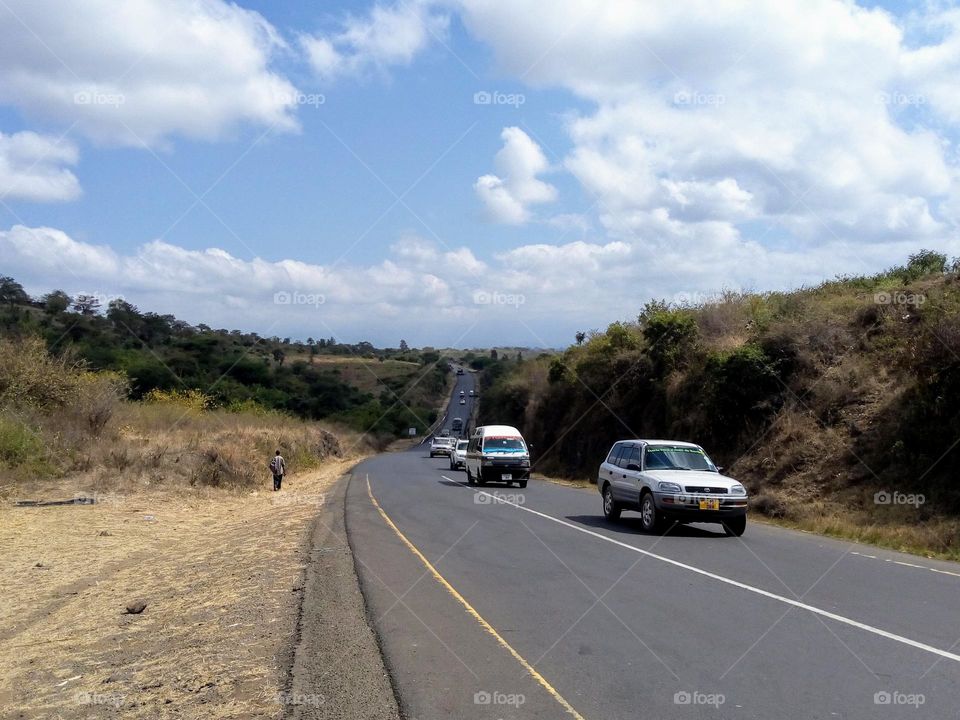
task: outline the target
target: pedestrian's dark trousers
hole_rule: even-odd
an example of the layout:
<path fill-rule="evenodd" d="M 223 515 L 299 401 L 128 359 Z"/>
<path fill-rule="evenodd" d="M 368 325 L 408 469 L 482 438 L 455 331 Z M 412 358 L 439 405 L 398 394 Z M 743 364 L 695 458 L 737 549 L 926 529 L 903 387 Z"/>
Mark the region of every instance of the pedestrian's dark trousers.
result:
<path fill-rule="evenodd" d="M 273 474 L 274 484 L 274 490 L 276 491 L 281 489 L 281 485 L 283 477 L 283 474 Z"/>

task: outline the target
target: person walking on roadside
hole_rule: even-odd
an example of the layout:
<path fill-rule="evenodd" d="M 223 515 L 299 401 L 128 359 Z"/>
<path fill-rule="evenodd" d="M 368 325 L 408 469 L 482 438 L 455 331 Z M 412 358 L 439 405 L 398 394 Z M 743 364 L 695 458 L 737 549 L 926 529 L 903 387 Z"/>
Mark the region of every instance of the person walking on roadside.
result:
<path fill-rule="evenodd" d="M 274 491 L 280 491 L 283 477 L 285 473 L 285 463 L 279 449 L 278 449 L 270 462 L 269 466 L 273 476 L 273 487 Z"/>

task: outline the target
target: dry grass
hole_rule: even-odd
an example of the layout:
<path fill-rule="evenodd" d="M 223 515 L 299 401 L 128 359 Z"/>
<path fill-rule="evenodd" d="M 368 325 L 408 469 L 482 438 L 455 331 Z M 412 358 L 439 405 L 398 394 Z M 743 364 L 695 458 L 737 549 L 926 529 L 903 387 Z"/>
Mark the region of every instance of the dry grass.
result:
<path fill-rule="evenodd" d="M 6 570 L 0 594 L 0 707 L 26 717 L 225 718 L 282 717 L 283 707 L 278 703 L 297 619 L 298 588 L 306 561 L 305 546 L 309 524 L 328 486 L 358 458 L 352 455 L 326 461 L 321 468 L 290 475 L 279 495 L 268 491 L 268 475 L 261 472 L 257 491 L 183 487 L 120 486 L 104 479 L 95 505 L 13 509 L 10 499 L 26 496 L 65 497 L 90 490 L 89 480 L 61 480 L 6 487 L 0 510 L 0 561 Z M 148 605 L 141 615 L 124 614 L 127 603 L 141 597 Z"/>

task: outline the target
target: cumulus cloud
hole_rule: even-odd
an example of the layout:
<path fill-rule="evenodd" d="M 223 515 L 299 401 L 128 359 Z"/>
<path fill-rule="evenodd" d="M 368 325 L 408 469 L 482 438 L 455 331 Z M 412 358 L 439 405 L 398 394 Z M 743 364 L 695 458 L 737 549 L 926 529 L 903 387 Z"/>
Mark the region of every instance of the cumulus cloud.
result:
<path fill-rule="evenodd" d="M 319 77 L 329 80 L 346 75 L 358 75 L 370 69 L 383 70 L 392 65 L 406 65 L 435 38 L 444 36 L 450 19 L 444 14 L 435 10 L 430 3 L 419 0 L 412 0 L 391 6 L 376 4 L 366 16 L 348 16 L 337 30 L 328 34 L 302 35 L 300 41 L 310 65 Z"/>
<path fill-rule="evenodd" d="M 68 141 L 31 132 L 22 132 L 6 135 L 0 132 L 0 200 L 7 198 L 44 202 L 73 200 L 81 194 L 80 185 L 75 175 L 64 166 L 77 164 L 78 153 L 74 145 Z"/>
<path fill-rule="evenodd" d="M 493 160 L 498 175 L 490 174 L 479 177 L 474 185 L 475 191 L 485 206 L 489 218 L 495 222 L 518 225 L 527 222 L 531 216 L 529 205 L 552 202 L 556 200 L 557 192 L 555 187 L 539 179 L 537 175 L 549 169 L 548 161 L 538 144 L 518 127 L 507 127 L 501 133 L 504 144 Z"/>
<path fill-rule="evenodd" d="M 73 127 L 102 144 L 157 145 L 172 135 L 208 140 L 216 139 L 245 122 L 289 131 L 297 127 L 293 114 L 297 91 L 289 81 L 269 68 L 273 56 L 285 46 L 275 29 L 259 14 L 220 0 L 132 0 L 120 3 L 86 0 L 63 3 L 10 0 L 0 4 L 0 102 L 14 105 L 29 114 Z"/>

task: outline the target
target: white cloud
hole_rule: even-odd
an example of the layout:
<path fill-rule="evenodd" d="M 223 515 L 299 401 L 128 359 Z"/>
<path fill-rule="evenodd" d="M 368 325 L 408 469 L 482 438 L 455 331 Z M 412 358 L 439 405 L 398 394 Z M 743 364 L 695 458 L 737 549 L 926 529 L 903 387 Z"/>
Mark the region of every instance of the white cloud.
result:
<path fill-rule="evenodd" d="M 297 128 L 291 113 L 296 102 L 296 90 L 285 78 L 268 69 L 272 58 L 285 45 L 273 27 L 258 14 L 222 0 L 130 0 L 120 3 L 101 0 L 80 0 L 54 4 L 29 0 L 8 0 L 0 5 L 0 102 L 14 105 L 31 115 L 53 120 L 65 127 L 72 126 L 102 144 L 157 145 L 173 134 L 203 140 L 215 140 L 244 122 L 286 130 Z"/>
<path fill-rule="evenodd" d="M 6 136 L 0 131 L 0 200 L 8 198 L 47 202 L 74 200 L 81 194 L 80 184 L 74 174 L 64 166 L 77 164 L 78 152 L 70 141 L 23 131 Z"/>
<path fill-rule="evenodd" d="M 406 65 L 435 38 L 445 36 L 449 20 L 446 15 L 436 12 L 428 1 L 412 0 L 391 6 L 376 4 L 366 17 L 348 16 L 338 30 L 329 34 L 302 35 L 300 41 L 309 62 L 316 74 L 323 79 L 330 80 L 343 75 L 358 75 L 370 69 L 382 70 L 393 65 Z"/>
<path fill-rule="evenodd" d="M 680 288 L 710 281 L 697 267 L 709 262 L 713 286 L 785 287 L 839 272 L 867 272 L 901 260 L 921 243 L 950 249 L 960 220 L 960 186 L 955 140 L 960 111 L 955 79 L 960 69 L 960 9 L 931 14 L 922 19 L 933 42 L 910 49 L 905 43 L 903 25 L 916 22 L 840 0 L 716 2 L 705 13 L 697 0 L 661 4 L 558 0 L 546 14 L 537 0 L 517 0 L 507 5 L 480 0 L 459 1 L 467 30 L 491 47 L 502 71 L 536 86 L 565 88 L 595 107 L 569 120 L 571 146 L 563 162 L 593 201 L 608 238 L 629 244 L 635 270 L 669 279 Z M 485 176 L 477 189 L 502 218 L 523 221 L 523 208 L 495 177 Z M 948 125 L 937 127 L 921 122 L 928 106 Z"/>
<path fill-rule="evenodd" d="M 506 127 L 501 134 L 504 144 L 495 157 L 494 164 L 499 175 L 490 174 L 479 177 L 474 185 L 475 192 L 485 205 L 488 215 L 493 221 L 508 224 L 523 224 L 530 219 L 529 205 L 553 202 L 558 194 L 553 186 L 536 177 L 550 168 L 540 146 L 518 127 Z"/>

